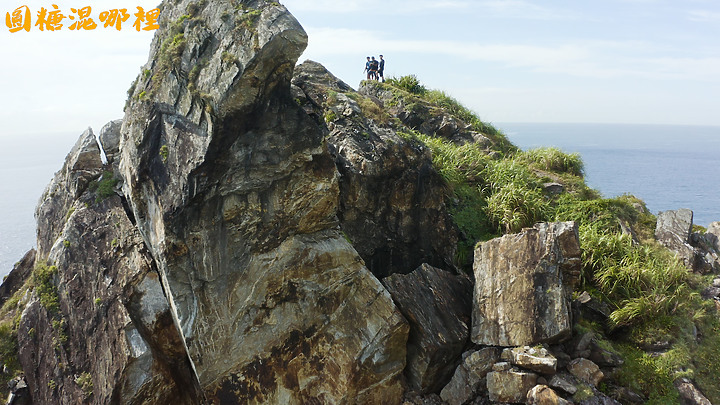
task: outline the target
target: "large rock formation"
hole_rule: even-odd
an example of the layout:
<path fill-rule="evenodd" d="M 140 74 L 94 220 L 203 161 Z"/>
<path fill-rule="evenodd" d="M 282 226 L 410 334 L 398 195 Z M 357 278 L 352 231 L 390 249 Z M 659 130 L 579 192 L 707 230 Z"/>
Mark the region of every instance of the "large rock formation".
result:
<path fill-rule="evenodd" d="M 335 160 L 339 173 L 340 200 L 338 213 L 342 229 L 352 242 L 371 271 L 380 278 L 395 273 L 408 273 L 424 263 L 441 268 L 453 268 L 456 246 L 460 236 L 448 213 L 445 203 L 446 196 L 445 183 L 433 167 L 430 151 L 397 135 L 401 128 L 390 119 L 390 114 L 397 113 L 377 97 L 385 97 L 383 92 L 367 83 L 356 92 L 316 62 L 307 61 L 297 67 L 292 83 L 296 99 L 327 133 L 328 147 Z"/>
<path fill-rule="evenodd" d="M 45 260 L 52 246 L 62 231 L 65 221 L 61 220 L 68 217 L 71 213 L 71 209 L 73 204 L 87 188 L 92 180 L 96 179 L 102 172 L 102 162 L 99 148 L 92 129 L 88 128 L 80 137 L 66 158 L 63 167 L 55 175 L 53 181 L 48 185 L 40 199 L 35 215 L 37 223 L 37 256 L 39 260 Z"/>
<path fill-rule="evenodd" d="M 516 234 L 503 236 L 478 245 L 475 251 L 475 288 L 471 339 L 478 344 L 504 346 L 532 345 L 538 342 L 559 340 L 569 335 L 571 324 L 569 305 L 570 287 L 579 271 L 580 259 L 580 249 L 577 226 L 573 222 L 561 223 L 542 223 Z"/>
<path fill-rule="evenodd" d="M 290 83 L 295 62 L 306 46 L 307 35 L 285 8 L 271 1 L 199 3 L 185 1 L 165 6 L 160 23 L 167 28 L 157 33 L 146 69 L 151 73 L 139 77 L 123 123 L 119 166 L 125 181 L 123 186 L 139 228 L 158 267 L 165 293 L 203 395 L 212 403 L 398 402 L 400 398 L 408 327 L 380 282 L 366 269 L 361 258 L 338 230 L 338 175 L 332 158 L 324 147 L 322 130 L 291 98 Z"/>
<path fill-rule="evenodd" d="M 191 404 L 198 397 L 186 354 L 174 324 L 150 254 L 117 195 L 104 199 L 89 187 L 89 173 L 100 174 L 101 168 L 99 148 L 88 130 L 80 138 L 65 162 L 72 162 L 59 172 L 47 188 L 56 192 L 46 193 L 37 214 L 40 253 L 32 277 L 33 294 L 28 297 L 18 327 L 19 360 L 35 403 L 168 403 Z M 84 162 L 80 171 L 77 162 Z"/>

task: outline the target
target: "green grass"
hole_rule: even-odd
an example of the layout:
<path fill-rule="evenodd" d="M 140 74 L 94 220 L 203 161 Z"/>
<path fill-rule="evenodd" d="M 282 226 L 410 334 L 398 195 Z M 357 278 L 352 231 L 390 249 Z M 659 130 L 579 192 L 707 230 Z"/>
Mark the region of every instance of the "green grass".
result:
<path fill-rule="evenodd" d="M 678 364 L 674 364 L 675 359 L 672 353 L 656 357 L 648 354 L 630 345 L 620 345 L 619 350 L 625 362 L 623 366 L 618 371 L 616 378 L 621 384 L 644 394 L 648 399 L 647 404 L 666 405 L 679 404 L 679 394 L 672 384 L 675 378 L 674 369 Z"/>
<path fill-rule="evenodd" d="M 76 377 L 75 381 L 84 393 L 86 398 L 92 396 L 93 392 L 93 383 L 91 374 L 87 372 L 83 372 L 83 373 Z"/>
<path fill-rule="evenodd" d="M 391 77 L 386 79 L 386 83 L 390 85 L 404 90 L 410 93 L 418 95 L 425 95 L 428 91 L 426 87 L 420 83 L 419 79 L 414 75 L 408 75 L 397 78 Z"/>
<path fill-rule="evenodd" d="M 114 189 L 119 181 L 119 179 L 114 177 L 113 172 L 105 170 L 99 180 L 95 180 L 90 183 L 89 187 L 91 191 L 96 191 L 96 203 L 100 202 L 116 193 Z"/>
<path fill-rule="evenodd" d="M 580 225 L 580 236 L 582 251 L 583 273 L 586 282 L 591 277 L 593 283 L 614 308 L 610 318 L 615 326 L 635 324 L 658 316 L 670 314 L 687 309 L 699 300 L 698 294 L 689 287 L 690 273 L 668 250 L 648 244 L 635 245 L 630 236 L 605 230 L 593 222 Z"/>
<path fill-rule="evenodd" d="M 59 309 L 59 300 L 58 291 L 54 280 L 58 270 L 56 266 L 49 266 L 46 264 L 38 264 L 33 271 L 31 276 L 32 284 L 35 287 L 35 291 L 42 306 L 52 315 L 58 313 Z"/>
<path fill-rule="evenodd" d="M 692 348 L 694 355 L 692 358 L 693 363 L 696 369 L 694 379 L 698 386 L 709 400 L 714 404 L 720 404 L 720 385 L 717 378 L 720 374 L 720 320 L 716 315 L 709 317 L 702 322 L 697 323 L 700 336 L 700 343 L 696 346 Z"/>
<path fill-rule="evenodd" d="M 237 59 L 235 55 L 227 51 L 223 51 L 221 55 L 221 61 L 226 64 L 231 64 L 236 63 Z"/>
<path fill-rule="evenodd" d="M 575 153 L 567 154 L 557 148 L 551 147 L 541 148 L 531 149 L 527 151 L 520 152 L 517 157 L 520 161 L 525 163 L 534 168 L 542 170 L 546 170 L 558 173 L 568 173 L 577 176 L 583 176 L 584 170 L 584 165 L 579 154 Z"/>
<path fill-rule="evenodd" d="M 516 153 L 519 149 L 507 139 L 506 135 L 492 125 L 481 120 L 476 114 L 452 97 L 439 90 L 428 90 L 414 74 L 397 78 L 390 78 L 384 83 L 370 81 L 369 85 L 376 86 L 393 91 L 393 100 L 402 100 L 408 110 L 417 113 L 428 112 L 439 107 L 471 126 L 472 130 L 485 134 L 495 145 L 496 149 L 505 154 Z M 421 108 L 421 104 L 429 105 Z"/>
<path fill-rule="evenodd" d="M 163 145 L 159 148 L 159 152 L 158 153 L 163 163 L 166 163 L 168 159 L 169 153 L 169 149 L 167 145 Z"/>

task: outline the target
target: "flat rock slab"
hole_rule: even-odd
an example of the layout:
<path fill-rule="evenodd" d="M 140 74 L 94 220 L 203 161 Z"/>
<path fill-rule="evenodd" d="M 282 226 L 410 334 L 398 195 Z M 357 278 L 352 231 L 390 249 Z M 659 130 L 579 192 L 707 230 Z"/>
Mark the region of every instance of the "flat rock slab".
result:
<path fill-rule="evenodd" d="M 577 227 L 574 222 L 538 224 L 517 234 L 508 235 L 480 244 L 475 251 L 474 271 L 475 281 L 471 338 L 476 344 L 499 346 L 516 346 L 531 345 L 545 341 L 558 341 L 570 335 L 570 313 L 569 288 L 564 284 L 572 284 L 580 264 L 580 250 Z"/>
<path fill-rule="evenodd" d="M 557 366 L 557 359 L 544 348 L 536 348 L 528 346 L 507 348 L 502 353 L 502 359 L 508 361 L 517 366 L 543 374 L 555 374 Z"/>

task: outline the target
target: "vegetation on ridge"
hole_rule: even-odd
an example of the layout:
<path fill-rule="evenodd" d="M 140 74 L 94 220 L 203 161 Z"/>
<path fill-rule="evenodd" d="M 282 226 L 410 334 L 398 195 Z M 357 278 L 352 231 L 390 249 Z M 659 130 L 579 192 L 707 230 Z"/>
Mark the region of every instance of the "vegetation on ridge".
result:
<path fill-rule="evenodd" d="M 594 325 L 595 336 L 602 337 L 609 330 L 612 339 L 601 339 L 610 351 L 619 353 L 625 362 L 611 383 L 632 388 L 645 396 L 650 404 L 673 404 L 679 401 L 673 382 L 680 377 L 693 378 L 698 386 L 713 403 L 720 403 L 720 386 L 715 378 L 720 371 L 720 323 L 713 301 L 702 300 L 698 292 L 710 280 L 692 273 L 669 251 L 654 240 L 656 218 L 648 212 L 643 202 L 632 196 L 604 199 L 583 181 L 584 166 L 579 155 L 565 153 L 555 148 L 543 148 L 521 151 L 511 145 L 496 142 L 502 154 L 492 154 L 475 143 L 458 144 L 438 136 L 428 136 L 412 130 L 403 130 L 399 134 L 408 140 L 421 143 L 431 150 L 435 168 L 447 182 L 451 195 L 449 203 L 451 215 L 466 239 L 458 247 L 460 259 L 469 256 L 473 243 L 516 231 L 540 221 L 576 221 L 579 225 L 582 259 L 581 289 L 610 305 L 609 325 Z M 466 122 L 473 123 L 473 129 L 495 136 L 496 132 L 480 130 L 479 119 L 444 93 L 425 88 L 414 75 L 391 79 L 384 86 L 390 86 L 406 101 L 414 97 L 437 105 Z M 667 340 L 671 346 L 666 352 L 650 355 L 640 348 Z M 560 182 L 565 191 L 555 195 L 542 187 L 545 182 Z M 603 386 L 607 394 L 614 394 L 609 386 Z M 633 237 L 622 229 L 632 229 Z"/>

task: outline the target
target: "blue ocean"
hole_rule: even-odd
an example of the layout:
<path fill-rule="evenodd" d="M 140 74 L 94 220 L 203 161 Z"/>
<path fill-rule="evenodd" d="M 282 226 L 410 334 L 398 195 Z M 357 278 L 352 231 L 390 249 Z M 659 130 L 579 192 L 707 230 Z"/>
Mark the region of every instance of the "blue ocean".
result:
<path fill-rule="evenodd" d="M 567 152 L 579 152 L 584 159 L 587 183 L 608 198 L 628 193 L 643 199 L 653 213 L 669 209 L 688 208 L 694 210 L 694 223 L 705 226 L 714 221 L 720 221 L 720 127 L 648 125 L 596 124 L 499 123 L 495 125 L 506 133 L 512 142 L 524 149 L 546 146 L 555 146 Z M 7 274 L 26 251 L 35 245 L 35 230 L 34 209 L 45 187 L 62 165 L 65 157 L 82 131 L 66 133 L 25 136 L 0 135 L 0 276 Z"/>

